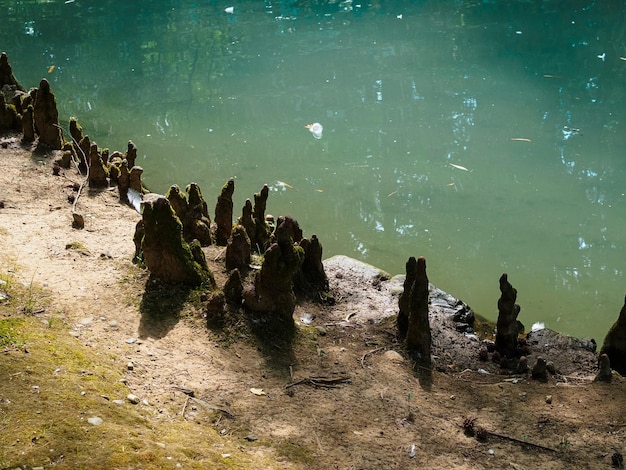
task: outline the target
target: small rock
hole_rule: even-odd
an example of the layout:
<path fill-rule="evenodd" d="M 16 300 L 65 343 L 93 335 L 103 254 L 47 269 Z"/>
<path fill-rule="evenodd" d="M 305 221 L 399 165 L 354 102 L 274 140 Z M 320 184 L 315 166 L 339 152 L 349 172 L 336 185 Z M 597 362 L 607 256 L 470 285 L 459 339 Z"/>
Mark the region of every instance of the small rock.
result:
<path fill-rule="evenodd" d="M 552 404 L 552 399 L 553 399 L 552 395 L 547 395 L 545 399 L 545 402 L 548 404 Z"/>
<path fill-rule="evenodd" d="M 259 440 L 257 439 L 259 439 L 257 435 L 255 434 L 250 434 L 243 438 L 247 441 L 252 442 Z"/>
<path fill-rule="evenodd" d="M 137 340 L 136 338 L 132 337 L 130 339 L 129 337 L 126 341 L 127 344 L 132 344 L 136 342 Z"/>
<path fill-rule="evenodd" d="M 125 403 L 124 400 L 118 399 L 114 400 L 112 400 L 112 403 L 119 405 L 123 405 Z"/>
<path fill-rule="evenodd" d="M 134 365 L 132 361 L 129 361 L 127 365 L 127 369 L 130 371 L 134 370 Z"/>
<path fill-rule="evenodd" d="M 129 402 L 132 404 L 138 404 L 140 401 L 139 397 L 133 394 L 128 394 L 126 398 L 127 398 L 128 402 Z"/>
<path fill-rule="evenodd" d="M 390 351 L 386 351 L 383 355 L 384 358 L 390 362 L 399 363 L 403 362 L 404 358 L 398 352 L 393 350 L 388 350 Z"/>
<path fill-rule="evenodd" d="M 321 336 L 325 336 L 327 333 L 324 327 L 320 326 L 317 326 L 316 329 L 319 335 Z"/>
<path fill-rule="evenodd" d="M 87 419 L 88 423 L 92 425 L 97 426 L 101 425 L 103 423 L 103 419 L 99 417 L 92 417 Z"/>

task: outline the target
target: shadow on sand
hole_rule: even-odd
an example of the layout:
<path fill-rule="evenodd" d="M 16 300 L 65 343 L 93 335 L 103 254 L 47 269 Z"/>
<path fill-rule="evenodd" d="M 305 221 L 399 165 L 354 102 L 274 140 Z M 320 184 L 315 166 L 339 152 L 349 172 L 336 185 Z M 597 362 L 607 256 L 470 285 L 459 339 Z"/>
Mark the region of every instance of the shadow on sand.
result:
<path fill-rule="evenodd" d="M 198 294 L 198 289 L 189 287 L 184 285 L 174 285 L 165 283 L 151 276 L 150 276 L 146 282 L 145 288 L 139 309 L 141 314 L 138 334 L 140 338 L 154 338 L 159 339 L 165 337 L 176 325 L 180 319 L 180 314 L 183 308 L 194 296 Z"/>
<path fill-rule="evenodd" d="M 262 313 L 256 312 L 250 312 L 238 306 L 228 306 L 225 312 L 213 313 L 209 312 L 207 316 L 207 327 L 224 338 L 231 338 L 237 342 L 246 337 L 252 341 L 264 358 L 268 367 L 280 374 L 288 374 L 290 365 L 295 361 L 293 346 L 296 339 L 296 325 L 291 321 L 271 312 Z"/>

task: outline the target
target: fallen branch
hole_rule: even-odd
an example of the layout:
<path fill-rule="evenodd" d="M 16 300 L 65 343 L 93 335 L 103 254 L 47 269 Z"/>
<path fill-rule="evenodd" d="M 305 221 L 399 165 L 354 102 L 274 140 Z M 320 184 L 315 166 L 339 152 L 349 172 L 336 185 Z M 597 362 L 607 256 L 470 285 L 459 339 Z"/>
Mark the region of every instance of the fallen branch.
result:
<path fill-rule="evenodd" d="M 368 356 L 381 351 L 387 348 L 387 346 L 382 346 L 369 351 L 362 355 L 361 360 L 360 360 L 362 368 L 365 368 L 365 360 L 367 357 Z"/>
<path fill-rule="evenodd" d="M 491 431 L 485 430 L 486 433 L 491 436 L 517 443 L 521 445 L 529 446 L 540 450 L 552 452 L 557 453 L 559 450 L 531 442 L 522 440 L 517 438 L 497 433 Z"/>
<path fill-rule="evenodd" d="M 467 435 L 474 436 L 480 440 L 484 440 L 490 436 L 516 443 L 524 446 L 528 446 L 539 450 L 558 453 L 558 450 L 545 446 L 513 437 L 486 430 L 484 427 L 475 427 L 476 418 L 466 418 L 463 423 L 463 427 Z"/>
<path fill-rule="evenodd" d="M 307 385 L 311 385 L 318 388 L 337 388 L 337 385 L 343 383 L 350 383 L 350 377 L 344 376 L 343 377 L 331 378 L 315 376 L 310 377 L 306 378 L 287 384 L 284 388 L 287 389 L 294 386 L 303 384 Z"/>

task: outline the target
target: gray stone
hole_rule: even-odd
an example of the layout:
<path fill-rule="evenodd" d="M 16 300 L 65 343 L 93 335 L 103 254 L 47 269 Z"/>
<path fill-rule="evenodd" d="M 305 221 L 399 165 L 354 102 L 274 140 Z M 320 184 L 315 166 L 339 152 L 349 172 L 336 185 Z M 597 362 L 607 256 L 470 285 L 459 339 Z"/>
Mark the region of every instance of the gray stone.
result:
<path fill-rule="evenodd" d="M 397 351 L 391 350 L 384 352 L 383 357 L 388 361 L 394 363 L 400 363 L 404 361 L 404 359 L 401 354 L 400 355 Z"/>
<path fill-rule="evenodd" d="M 128 394 L 126 398 L 127 398 L 128 402 L 132 404 L 138 404 L 140 401 L 139 397 L 133 394 Z"/>

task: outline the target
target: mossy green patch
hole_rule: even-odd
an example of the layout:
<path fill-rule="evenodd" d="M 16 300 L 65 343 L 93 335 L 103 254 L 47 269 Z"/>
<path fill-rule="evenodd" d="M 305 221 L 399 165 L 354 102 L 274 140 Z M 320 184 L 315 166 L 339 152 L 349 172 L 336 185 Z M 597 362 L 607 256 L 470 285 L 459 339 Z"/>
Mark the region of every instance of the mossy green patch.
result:
<path fill-rule="evenodd" d="M 298 442 L 291 440 L 285 440 L 277 445 L 277 450 L 279 454 L 287 458 L 291 461 L 309 466 L 314 464 L 315 460 L 312 452 L 309 448 Z"/>
<path fill-rule="evenodd" d="M 60 469 L 78 469 L 141 468 L 145 470 L 180 467 L 189 469 L 276 468 L 272 451 L 262 454 L 245 452 L 238 443 L 220 435 L 212 426 L 185 420 L 180 414 L 180 404 L 173 403 L 160 411 L 148 404 L 131 405 L 125 398 L 131 391 L 122 381 L 125 360 L 106 350 L 87 347 L 70 334 L 68 326 L 59 317 L 24 315 L 14 304 L 22 305 L 27 289 L 12 290 L 13 300 L 0 305 L 0 434 L 2 438 L 0 449 L 0 468 L 25 468 L 53 466 Z M 101 424 L 90 424 L 90 418 L 102 419 Z"/>
<path fill-rule="evenodd" d="M 18 347 L 22 345 L 23 341 L 20 337 L 19 333 L 19 329 L 22 323 L 22 319 L 9 318 L 5 319 L 0 319 L 0 347 Z"/>

